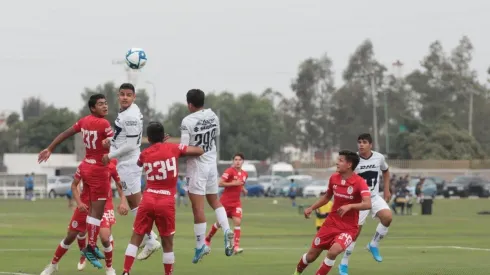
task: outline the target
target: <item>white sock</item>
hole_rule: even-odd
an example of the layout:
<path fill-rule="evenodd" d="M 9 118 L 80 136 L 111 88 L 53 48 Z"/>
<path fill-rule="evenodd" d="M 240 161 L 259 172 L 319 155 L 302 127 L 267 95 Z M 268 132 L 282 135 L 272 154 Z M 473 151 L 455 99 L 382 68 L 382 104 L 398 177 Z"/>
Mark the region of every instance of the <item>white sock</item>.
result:
<path fill-rule="evenodd" d="M 385 237 L 387 235 L 388 231 L 388 227 L 386 227 L 380 223 L 379 223 L 376 229 L 376 232 L 373 237 L 370 243 L 371 246 L 376 247 L 379 245 L 379 241 Z"/>
<path fill-rule="evenodd" d="M 330 266 L 334 266 L 335 262 L 335 258 L 334 260 L 328 259 L 330 258 L 325 257 L 324 261 L 325 265 L 332 267 Z"/>
<path fill-rule="evenodd" d="M 194 224 L 194 231 L 196 238 L 196 248 L 200 249 L 205 243 L 205 237 L 207 225 L 205 221 L 204 223 Z"/>
<path fill-rule="evenodd" d="M 175 260 L 175 257 L 174 252 L 164 252 L 163 255 L 163 263 L 166 264 L 174 264 Z"/>
<path fill-rule="evenodd" d="M 347 248 L 345 252 L 341 261 L 341 264 L 344 265 L 348 265 L 349 259 L 355 247 L 356 242 L 352 242 Z"/>
<path fill-rule="evenodd" d="M 227 215 L 225 210 L 224 207 L 220 207 L 216 209 L 215 210 L 217 220 L 223 231 L 224 232 L 225 232 L 230 229 L 230 228 Z"/>
<path fill-rule="evenodd" d="M 125 254 L 125 255 L 135 258 L 138 250 L 138 247 L 132 244 L 128 244 Z"/>

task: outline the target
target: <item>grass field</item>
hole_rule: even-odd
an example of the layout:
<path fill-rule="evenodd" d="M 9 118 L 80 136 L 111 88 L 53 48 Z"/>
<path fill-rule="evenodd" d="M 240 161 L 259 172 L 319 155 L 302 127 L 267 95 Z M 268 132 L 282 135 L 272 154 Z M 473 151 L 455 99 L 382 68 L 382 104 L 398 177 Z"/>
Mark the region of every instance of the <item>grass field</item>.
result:
<path fill-rule="evenodd" d="M 376 263 L 363 247 L 369 241 L 377 223 L 369 219 L 350 262 L 350 274 L 375 275 L 413 275 L 466 275 L 490 274 L 490 216 L 480 216 L 475 213 L 482 210 L 490 210 L 490 200 L 437 200 L 434 205 L 434 216 L 395 216 L 387 238 L 382 241 L 381 250 L 384 259 L 383 263 Z M 243 201 L 244 219 L 242 226 L 242 246 L 245 250 L 242 255 L 227 258 L 224 254 L 222 246 L 222 232 L 218 233 L 214 240 L 212 253 L 196 266 L 191 263 L 194 244 L 192 216 L 189 208 L 179 208 L 177 218 L 177 233 L 175 237 L 175 249 L 176 257 L 175 274 L 238 274 L 257 275 L 262 274 L 275 275 L 292 274 L 300 257 L 308 248 L 315 233 L 313 220 L 305 220 L 298 212 L 296 208 L 292 208 L 287 200 L 279 200 L 279 204 L 272 204 L 270 199 L 247 199 Z M 67 207 L 66 199 L 29 201 L 0 200 L 0 274 L 40 274 L 44 267 L 51 259 L 57 245 L 64 236 L 72 212 Z M 115 238 L 114 268 L 121 274 L 124 252 L 131 233 L 132 217 L 119 217 L 113 231 Z M 61 261 L 59 274 L 106 274 L 101 270 L 97 270 L 88 265 L 85 271 L 79 273 L 76 269 L 79 252 L 75 241 L 70 250 Z M 146 261 L 135 263 L 132 274 L 163 274 L 161 251 Z M 322 260 L 318 259 L 303 274 L 313 274 Z M 214 213 L 208 208 L 208 217 L 214 222 Z M 421 210 L 417 207 L 413 210 L 418 214 Z M 336 267 L 330 274 L 338 274 Z M 299 201 L 304 204 L 312 201 Z"/>

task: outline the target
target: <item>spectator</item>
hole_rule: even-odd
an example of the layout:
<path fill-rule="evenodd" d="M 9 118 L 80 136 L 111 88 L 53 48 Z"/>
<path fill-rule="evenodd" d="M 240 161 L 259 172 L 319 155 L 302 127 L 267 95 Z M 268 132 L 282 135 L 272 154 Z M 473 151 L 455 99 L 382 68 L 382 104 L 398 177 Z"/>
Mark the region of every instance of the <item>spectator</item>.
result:
<path fill-rule="evenodd" d="M 182 176 L 180 176 L 178 177 L 177 186 L 177 204 L 179 208 L 181 203 L 182 201 L 184 205 L 186 208 L 187 206 L 187 195 L 185 183 Z"/>
<path fill-rule="evenodd" d="M 295 199 L 297 195 L 297 191 L 298 187 L 294 180 L 295 179 L 291 179 L 291 182 L 289 188 L 289 192 L 288 196 L 289 196 L 292 202 L 292 206 L 294 207 L 296 206 L 296 202 Z"/>
<path fill-rule="evenodd" d="M 398 189 L 398 190 L 395 195 L 395 199 L 393 201 L 391 206 L 395 214 L 398 215 L 397 207 L 401 208 L 401 210 L 400 214 L 404 216 L 405 210 L 406 208 L 408 214 L 409 210 L 411 215 L 411 196 L 409 191 L 405 186 L 403 187 Z M 410 206 L 410 211 L 409 209 Z"/>
<path fill-rule="evenodd" d="M 27 200 L 31 200 L 33 199 L 34 191 L 34 174 L 33 172 L 30 176 L 27 174 L 26 173 L 24 178 L 25 186 L 25 199 Z"/>
<path fill-rule="evenodd" d="M 421 177 L 415 188 L 415 194 L 417 198 L 417 203 L 420 203 L 422 196 L 422 190 L 425 179 L 426 178 Z"/>

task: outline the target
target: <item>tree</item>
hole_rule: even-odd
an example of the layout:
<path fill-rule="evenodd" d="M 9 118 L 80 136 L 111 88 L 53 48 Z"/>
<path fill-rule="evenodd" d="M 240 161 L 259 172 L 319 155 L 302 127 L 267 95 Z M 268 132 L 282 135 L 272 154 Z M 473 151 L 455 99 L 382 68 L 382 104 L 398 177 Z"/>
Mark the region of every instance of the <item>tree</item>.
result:
<path fill-rule="evenodd" d="M 47 108 L 47 104 L 40 99 L 41 98 L 34 97 L 30 97 L 28 98 L 23 100 L 22 110 L 23 120 L 27 120 L 31 118 L 36 118 L 42 115 L 43 111 Z"/>
<path fill-rule="evenodd" d="M 295 103 L 294 107 L 298 130 L 296 134 L 297 144 L 303 148 L 313 147 L 321 150 L 325 150 L 332 144 L 330 115 L 329 112 L 331 105 L 331 98 L 335 90 L 334 83 L 334 76 L 331 60 L 326 54 L 318 59 L 309 58 L 301 63 L 299 67 L 298 75 L 291 85 L 291 88 L 295 94 L 295 100 L 288 103 Z"/>
<path fill-rule="evenodd" d="M 8 127 L 12 127 L 12 126 L 20 121 L 20 115 L 16 112 L 12 112 L 7 118 L 6 122 Z"/>

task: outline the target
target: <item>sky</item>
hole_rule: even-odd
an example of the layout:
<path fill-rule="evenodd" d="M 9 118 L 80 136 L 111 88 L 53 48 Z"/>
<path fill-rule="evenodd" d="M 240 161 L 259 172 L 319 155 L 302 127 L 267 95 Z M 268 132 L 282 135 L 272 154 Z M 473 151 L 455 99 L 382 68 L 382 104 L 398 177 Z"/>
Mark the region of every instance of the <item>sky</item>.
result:
<path fill-rule="evenodd" d="M 0 20 L 0 75 L 3 98 L 0 102 L 0 111 L 20 111 L 23 98 L 38 96 L 48 103 L 78 111 L 84 104 L 79 96 L 86 86 L 93 88 L 108 81 L 115 81 L 118 85 L 127 79 L 124 65 L 113 64 L 113 61 L 122 60 L 128 48 L 139 47 L 147 51 L 148 63 L 135 80 L 137 88 L 147 88 L 152 97 L 156 93 L 155 107 L 165 113 L 173 102 L 185 102 L 185 93 L 192 88 L 199 88 L 205 91 L 229 91 L 238 94 L 251 91 L 258 94 L 270 87 L 292 97 L 290 85 L 296 74 L 299 63 L 308 57 L 319 57 L 326 52 L 332 59 L 336 75 L 337 85 L 341 85 L 341 75 L 351 54 L 367 37 L 373 41 L 376 57 L 389 68 L 398 59 L 404 63 L 404 74 L 420 67 L 420 61 L 426 54 L 431 41 L 440 40 L 447 51 L 455 47 L 463 35 L 468 35 L 475 47 L 473 66 L 482 81 L 486 79 L 486 70 L 490 65 L 490 38 L 488 34 L 490 1 L 480 0 L 413 0 L 409 1 L 375 0 L 328 1 L 266 0 L 231 1 L 227 0 L 167 0 L 141 1 L 113 0 L 76 2 L 63 0 L 11 0 L 7 5 L 3 5 Z"/>

